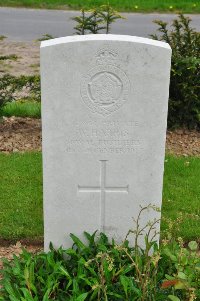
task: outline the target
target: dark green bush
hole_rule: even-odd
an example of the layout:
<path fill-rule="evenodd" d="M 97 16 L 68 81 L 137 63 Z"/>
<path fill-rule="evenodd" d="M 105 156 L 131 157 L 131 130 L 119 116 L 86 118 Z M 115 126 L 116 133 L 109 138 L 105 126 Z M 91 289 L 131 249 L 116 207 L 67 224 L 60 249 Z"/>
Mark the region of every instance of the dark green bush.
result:
<path fill-rule="evenodd" d="M 7 102 L 11 102 L 14 101 L 18 99 L 21 92 L 21 91 L 25 90 L 29 95 L 29 98 L 34 98 L 34 100 L 40 101 L 40 93 L 41 95 L 40 88 L 40 79 L 39 75 L 37 76 L 23 76 L 17 77 L 7 74 L 0 78 L 0 110 Z"/>
<path fill-rule="evenodd" d="M 154 35 L 150 36 L 155 39 L 168 42 L 172 49 L 172 62 L 171 75 L 169 99 L 169 104 L 168 125 L 170 128 L 175 127 L 183 127 L 200 129 L 200 33 L 195 31 L 190 25 L 191 20 L 183 15 L 179 15 L 178 19 L 175 19 L 172 24 L 172 31 L 167 28 L 167 23 L 160 21 L 155 21 L 155 23 L 159 25 L 160 36 Z"/>

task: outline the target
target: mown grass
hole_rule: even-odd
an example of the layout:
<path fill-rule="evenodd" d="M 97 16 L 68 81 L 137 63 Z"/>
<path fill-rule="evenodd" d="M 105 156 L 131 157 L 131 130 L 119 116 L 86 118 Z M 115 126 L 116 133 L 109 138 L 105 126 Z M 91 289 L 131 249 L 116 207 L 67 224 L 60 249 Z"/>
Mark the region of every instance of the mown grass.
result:
<path fill-rule="evenodd" d="M 31 101 L 28 101 L 24 102 L 14 102 L 8 103 L 4 106 L 0 112 L 0 116 L 11 117 L 11 116 L 24 117 L 40 118 L 41 116 L 41 104 L 37 102 Z"/>
<path fill-rule="evenodd" d="M 176 221 L 173 227 L 173 234 L 179 236 L 184 237 L 185 240 L 196 239 L 200 239 L 200 171 L 200 158 L 194 157 L 179 157 L 167 156 L 165 164 L 164 184 L 163 195 L 163 201 L 162 210 L 164 218 L 169 218 L 174 221 L 182 215 L 183 221 L 180 227 L 180 231 L 178 231 L 178 224 Z M 164 229 L 167 223 L 163 222 L 162 229 Z"/>
<path fill-rule="evenodd" d="M 34 239 L 40 237 L 43 233 L 42 194 L 42 170 L 41 153 L 25 153 L 23 154 L 14 154 L 8 155 L 4 154 L 0 154 L 0 205 L 0 238 L 9 239 L 30 238 Z"/>
<path fill-rule="evenodd" d="M 1 169 L 0 178 L 0 238 L 17 240 L 22 238 L 35 239 L 43 235 L 42 200 L 42 157 L 41 153 L 29 153 L 19 154 L 0 154 L 0 165 Z M 166 218 L 170 218 L 175 221 L 179 216 L 181 212 L 186 220 L 180 225 L 180 232 L 177 232 L 177 223 L 173 230 L 174 236 L 182 236 L 187 241 L 193 239 L 199 239 L 200 235 L 200 219 L 193 219 L 187 214 L 191 214 L 200 216 L 200 209 L 199 205 L 200 197 L 200 176 L 199 172 L 200 168 L 200 158 L 191 157 L 185 158 L 182 157 L 178 158 L 170 155 L 166 157 L 165 167 L 164 186 L 163 199 L 162 216 Z M 162 223 L 162 230 L 166 228 L 166 223 Z"/>
<path fill-rule="evenodd" d="M 110 5 L 111 5 L 116 9 L 120 11 L 131 11 L 138 12 L 136 11 L 145 12 L 152 12 L 156 11 L 161 12 L 169 12 L 196 13 L 200 13 L 200 5 L 199 0 L 154 0 L 109 0 Z M 107 4 L 108 1 L 104 0 L 83 0 L 85 1 L 79 0 L 0 0 L 0 6 L 30 7 L 37 8 L 60 9 L 66 8 L 71 9 L 79 9 L 83 7 L 87 9 L 104 4 Z"/>

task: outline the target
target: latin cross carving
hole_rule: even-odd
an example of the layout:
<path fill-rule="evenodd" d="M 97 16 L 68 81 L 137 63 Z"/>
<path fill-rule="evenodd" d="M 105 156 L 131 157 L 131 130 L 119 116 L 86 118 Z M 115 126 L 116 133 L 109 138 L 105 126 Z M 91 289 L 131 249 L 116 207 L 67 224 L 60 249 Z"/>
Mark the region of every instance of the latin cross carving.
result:
<path fill-rule="evenodd" d="M 101 231 L 104 231 L 105 223 L 105 211 L 106 197 L 106 193 L 128 193 L 129 187 L 129 185 L 116 187 L 112 186 L 107 186 L 106 183 L 106 164 L 107 160 L 100 160 L 100 184 L 97 186 L 84 186 L 78 185 L 78 192 L 96 192 L 100 193 L 101 207 Z"/>

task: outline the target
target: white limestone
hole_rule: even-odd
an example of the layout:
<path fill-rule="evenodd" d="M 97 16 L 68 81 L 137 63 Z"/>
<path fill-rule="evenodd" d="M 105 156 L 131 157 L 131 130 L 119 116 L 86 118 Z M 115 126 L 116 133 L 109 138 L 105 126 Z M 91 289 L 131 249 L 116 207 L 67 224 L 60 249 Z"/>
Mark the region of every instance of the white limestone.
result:
<path fill-rule="evenodd" d="M 118 240 L 123 240 L 128 230 L 133 227 L 132 217 L 137 217 L 140 207 L 152 203 L 161 208 L 167 112 L 170 66 L 171 50 L 168 44 L 161 42 L 137 37 L 112 35 L 90 35 L 61 38 L 42 42 L 41 47 L 42 110 L 43 144 L 44 211 L 44 222 L 45 250 L 51 240 L 56 248 L 62 245 L 66 247 L 71 246 L 69 232 L 82 237 L 84 231 L 92 233 L 97 229 Z M 149 211 L 140 222 L 144 224 L 156 216 L 155 212 Z"/>

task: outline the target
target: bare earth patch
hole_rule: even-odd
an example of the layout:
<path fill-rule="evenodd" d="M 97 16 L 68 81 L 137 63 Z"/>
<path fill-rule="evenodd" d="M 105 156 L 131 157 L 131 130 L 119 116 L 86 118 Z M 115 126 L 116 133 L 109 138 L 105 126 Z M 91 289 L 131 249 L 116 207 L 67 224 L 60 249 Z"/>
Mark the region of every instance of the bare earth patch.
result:
<path fill-rule="evenodd" d="M 168 131 L 167 134 L 166 151 L 171 154 L 173 154 L 179 156 L 181 155 L 186 156 L 200 156 L 200 132 L 195 130 L 191 131 L 190 131 L 186 129 L 178 129 L 174 131 Z"/>
<path fill-rule="evenodd" d="M 12 260 L 14 254 L 17 256 L 19 256 L 22 251 L 22 249 L 25 249 L 30 252 L 34 254 L 38 252 L 42 251 L 42 246 L 40 245 L 22 245 L 21 242 L 17 242 L 16 244 L 8 246 L 1 246 L 0 249 L 0 269 L 2 269 L 3 265 L 2 259 L 5 258 L 9 260 L 9 261 Z M 0 279 L 2 278 L 0 274 Z"/>
<path fill-rule="evenodd" d="M 13 152 L 38 151 L 41 151 L 41 119 L 24 118 L 14 117 L 7 118 L 3 117 L 3 122 L 0 123 L 0 152 L 8 153 Z"/>
<path fill-rule="evenodd" d="M 18 56 L 16 60 L 2 60 L 0 63 L 0 76 L 2 76 L 7 73 L 17 76 L 24 75 L 35 75 L 39 73 L 39 50 L 40 42 L 34 41 L 36 42 L 17 42 L 7 41 L 7 39 L 2 40 L 4 41 L 0 41 L 0 56 L 5 56 L 14 55 Z"/>

